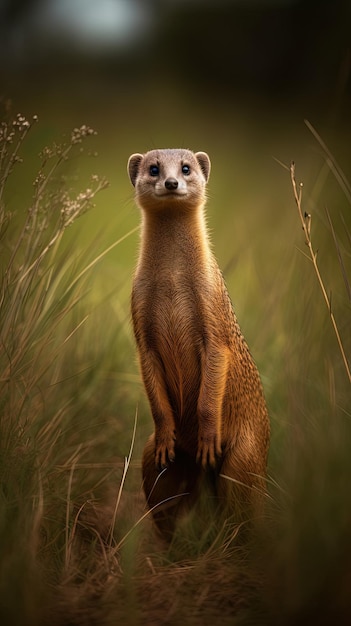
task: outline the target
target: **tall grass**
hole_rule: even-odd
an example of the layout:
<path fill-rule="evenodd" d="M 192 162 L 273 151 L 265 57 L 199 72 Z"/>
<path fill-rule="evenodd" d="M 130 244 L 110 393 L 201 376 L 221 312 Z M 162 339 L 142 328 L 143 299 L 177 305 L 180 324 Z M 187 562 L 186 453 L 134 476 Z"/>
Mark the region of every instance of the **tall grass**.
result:
<path fill-rule="evenodd" d="M 349 594 L 351 553 L 349 483 L 350 471 L 350 385 L 345 362 L 350 363 L 350 276 L 349 183 L 334 157 L 315 132 L 324 162 L 317 185 L 301 197 L 295 175 L 286 181 L 286 203 L 292 213 L 297 200 L 296 233 L 279 232 L 292 251 L 290 265 L 279 269 L 266 300 L 267 319 L 261 324 L 260 343 L 266 341 L 267 366 L 263 376 L 272 420 L 272 442 L 267 483 L 270 495 L 264 520 L 244 543 L 231 520 L 215 524 L 206 498 L 192 516 L 179 526 L 171 546 L 162 545 L 155 535 L 140 492 L 140 446 L 144 440 L 142 414 L 149 414 L 144 400 L 140 400 L 136 376 L 128 374 L 125 354 L 135 352 L 124 325 L 121 331 L 108 298 L 99 304 L 90 292 L 93 272 L 103 258 L 129 234 L 124 232 L 115 243 L 95 252 L 66 246 L 66 231 L 90 209 L 107 182 L 94 175 L 84 191 L 74 190 L 66 176 L 68 163 L 75 162 L 87 142 L 94 142 L 94 133 L 87 125 L 73 131 L 69 141 L 42 149 L 33 186 L 21 197 L 28 197 L 28 207 L 14 211 L 9 182 L 23 184 L 21 175 L 23 147 L 29 133 L 34 133 L 37 121 L 20 116 L 2 123 L 0 137 L 0 225 L 1 265 L 0 308 L 0 455 L 1 475 L 0 504 L 0 612 L 1 624 L 46 625 L 173 624 L 347 624 L 350 617 Z M 334 176 L 342 195 L 334 194 L 338 207 L 323 208 L 326 169 Z M 323 302 L 315 272 L 316 261 L 327 297 Z M 342 352 L 330 321 L 332 312 L 341 340 Z M 314 256 L 308 258 L 309 243 Z"/>
<path fill-rule="evenodd" d="M 296 369 L 288 371 L 290 378 L 285 381 L 289 403 L 286 408 L 288 422 L 280 440 L 281 452 L 273 470 L 280 487 L 273 498 L 277 507 L 271 524 L 276 535 L 267 540 L 268 552 L 264 550 L 267 566 L 263 596 L 267 622 L 277 624 L 319 623 L 324 624 L 348 624 L 351 614 L 348 592 L 350 577 L 351 536 L 350 531 L 351 507 L 347 492 L 351 473 L 350 448 L 351 440 L 350 381 L 350 303 L 349 294 L 351 253 L 349 223 L 350 203 L 349 182 L 317 132 L 310 123 L 305 123 L 322 146 L 324 162 L 321 174 L 326 181 L 326 168 L 333 174 L 338 184 L 343 180 L 333 213 L 341 226 L 337 235 L 328 207 L 324 204 L 323 193 L 315 198 L 302 196 L 303 183 L 297 183 L 295 164 L 289 166 L 293 196 L 297 209 L 297 228 L 302 229 L 298 252 L 299 256 L 300 280 L 295 286 L 300 318 L 300 341 L 290 341 L 290 350 L 299 345 Z M 326 239 L 321 228 L 321 224 L 325 227 Z"/>
<path fill-rule="evenodd" d="M 66 230 L 92 208 L 96 196 L 108 183 L 93 174 L 87 189 L 77 192 L 69 188 L 64 176 L 66 162 L 82 152 L 83 145 L 95 132 L 87 126 L 74 129 L 68 142 L 44 148 L 40 155 L 40 165 L 33 184 L 33 196 L 29 190 L 29 206 L 16 215 L 7 210 L 7 184 L 21 165 L 21 152 L 25 139 L 38 119 L 29 121 L 19 114 L 15 119 L 2 122 L 0 137 L 0 228 L 1 244 L 0 329 L 1 487 L 0 530 L 1 569 L 0 600 L 2 623 L 37 624 L 49 619 L 51 603 L 56 596 L 55 587 L 72 580 L 76 581 L 85 573 L 102 569 L 105 576 L 111 568 L 102 537 L 111 534 L 111 524 L 116 516 L 109 515 L 116 493 L 107 493 L 106 481 L 112 475 L 117 486 L 122 474 L 122 463 L 114 458 L 112 439 L 120 428 L 117 415 L 114 423 L 110 415 L 112 402 L 107 399 L 112 383 L 103 379 L 95 364 L 108 343 L 114 340 L 114 330 L 95 337 L 95 325 L 102 323 L 89 307 L 89 272 L 113 246 L 93 257 L 87 253 L 84 259 L 73 250 L 67 250 L 61 245 Z M 103 446 L 110 450 L 109 463 L 98 461 L 98 451 Z M 97 494 L 100 494 L 101 513 L 97 515 Z M 99 555 L 94 566 L 91 554 Z"/>

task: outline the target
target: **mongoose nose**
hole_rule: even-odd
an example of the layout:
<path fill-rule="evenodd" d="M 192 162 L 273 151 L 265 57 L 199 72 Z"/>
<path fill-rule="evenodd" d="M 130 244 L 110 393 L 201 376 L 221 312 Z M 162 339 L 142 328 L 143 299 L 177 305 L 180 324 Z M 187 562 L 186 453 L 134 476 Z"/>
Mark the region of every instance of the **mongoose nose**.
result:
<path fill-rule="evenodd" d="M 178 181 L 174 178 L 167 178 L 165 182 L 165 186 L 168 190 L 172 190 L 177 189 L 178 185 Z"/>

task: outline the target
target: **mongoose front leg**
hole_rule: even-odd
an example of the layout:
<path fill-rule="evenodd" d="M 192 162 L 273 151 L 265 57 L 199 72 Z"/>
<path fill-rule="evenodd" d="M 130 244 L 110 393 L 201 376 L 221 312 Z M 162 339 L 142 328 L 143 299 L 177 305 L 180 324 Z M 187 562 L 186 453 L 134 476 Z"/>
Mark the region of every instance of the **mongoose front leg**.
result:
<path fill-rule="evenodd" d="M 225 346 L 209 346 L 202 356 L 202 378 L 198 403 L 198 421 L 199 422 L 197 459 L 205 468 L 208 464 L 215 467 L 217 457 L 221 455 L 222 404 L 226 385 L 229 360 L 229 349 Z"/>
<path fill-rule="evenodd" d="M 144 351 L 141 360 L 141 368 L 145 387 L 147 392 L 155 425 L 155 463 L 157 468 L 162 468 L 166 467 L 168 461 L 174 461 L 175 457 L 175 453 L 174 449 L 175 443 L 175 426 L 173 412 L 169 401 L 167 392 L 162 374 L 161 367 L 156 355 L 151 350 Z"/>

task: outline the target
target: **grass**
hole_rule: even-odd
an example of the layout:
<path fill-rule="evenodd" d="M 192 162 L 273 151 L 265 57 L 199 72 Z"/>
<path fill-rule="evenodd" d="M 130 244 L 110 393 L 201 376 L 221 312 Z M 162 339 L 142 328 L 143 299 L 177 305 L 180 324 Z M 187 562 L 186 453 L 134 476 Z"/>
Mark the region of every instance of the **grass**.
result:
<path fill-rule="evenodd" d="M 325 302 L 327 307 L 343 361 L 349 382 L 351 383 L 351 373 L 348 361 L 332 309 L 331 297 L 328 296 L 322 277 L 320 273 L 317 258 L 317 253 L 313 248 L 311 234 L 311 213 L 303 212 L 302 205 L 302 182 L 298 191 L 295 175 L 295 165 L 293 162 L 290 167 L 291 178 L 294 196 L 297 207 L 300 220 L 305 237 L 305 242 L 308 247 L 309 253 L 318 282 Z M 331 231 L 337 252 L 339 261 L 348 295 L 350 299 L 350 286 L 341 251 L 333 226 L 328 208 L 326 211 Z M 339 182 L 342 181 L 344 190 L 346 190 L 349 201 L 351 196 L 350 186 L 341 169 L 335 163 L 335 172 Z M 309 123 L 310 127 L 316 135 L 316 132 Z M 350 240 L 350 234 L 347 230 L 348 237 Z M 326 149 L 327 153 L 330 152 Z"/>
<path fill-rule="evenodd" d="M 31 625 L 108 625 L 123 621 L 129 624 L 254 624 L 348 623 L 351 543 L 349 528 L 351 509 L 349 501 L 350 454 L 350 387 L 347 367 L 351 353 L 350 320 L 350 264 L 349 183 L 333 155 L 315 131 L 323 163 L 303 200 L 296 179 L 299 164 L 284 181 L 291 230 L 278 215 L 276 240 L 286 249 L 272 258 L 266 252 L 271 230 L 265 230 L 263 253 L 258 264 L 240 225 L 246 216 L 235 215 L 237 248 L 225 262 L 229 291 L 241 294 L 237 307 L 245 310 L 243 328 L 262 371 L 272 422 L 272 437 L 268 483 L 270 495 L 265 518 L 251 538 L 241 542 L 235 523 L 214 524 L 205 499 L 202 511 L 180 526 L 170 547 L 159 544 L 141 495 L 140 455 L 151 422 L 134 363 L 135 350 L 128 321 L 129 284 L 116 274 L 116 288 L 102 297 L 94 285 L 110 276 L 109 255 L 113 252 L 117 268 L 120 251 L 138 226 L 122 229 L 113 243 L 98 238 L 83 251 L 74 244 L 78 225 L 92 218 L 106 186 L 106 179 L 93 175 L 83 192 L 72 171 L 85 158 L 86 146 L 98 140 L 88 126 L 79 127 L 62 144 L 42 149 L 33 183 L 22 193 L 24 208 L 12 205 L 15 185 L 27 186 L 21 159 L 30 136 L 38 129 L 37 121 L 18 116 L 13 120 L 8 117 L 1 126 L 0 187 L 1 280 L 0 337 L 1 474 L 0 539 L 0 612 L 2 624 Z M 333 206 L 320 208 L 331 186 Z M 265 263 L 269 269 L 269 283 L 258 267 Z M 261 322 L 254 314 L 258 298 Z M 294 197 L 299 211 L 294 215 Z M 257 213 L 246 220 L 260 219 Z"/>

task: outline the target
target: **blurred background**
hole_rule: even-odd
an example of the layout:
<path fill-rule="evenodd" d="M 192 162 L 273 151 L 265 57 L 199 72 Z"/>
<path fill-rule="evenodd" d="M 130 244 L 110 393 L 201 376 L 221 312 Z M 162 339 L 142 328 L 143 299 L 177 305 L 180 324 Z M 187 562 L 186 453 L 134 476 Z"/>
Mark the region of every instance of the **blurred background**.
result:
<path fill-rule="evenodd" d="M 141 623 L 169 623 L 176 603 L 157 590 L 178 594 L 178 615 L 204 607 L 197 624 L 215 623 L 206 606 L 220 607 L 221 623 L 231 623 L 232 591 L 239 590 L 239 603 L 249 624 L 351 623 L 349 591 L 351 554 L 349 485 L 351 472 L 350 383 L 309 254 L 293 196 L 289 167 L 293 159 L 304 212 L 309 212 L 313 247 L 349 363 L 351 359 L 351 1 L 341 0 L 0 0 L 0 249 L 0 439 L 5 487 L 1 486 L 0 539 L 0 606 L 10 606 L 1 623 L 38 624 L 43 595 L 36 564 L 45 562 L 43 579 L 55 596 L 50 620 L 59 601 L 63 617 L 58 623 L 82 623 L 76 584 L 89 571 L 93 607 L 96 603 L 96 572 L 105 571 L 110 582 L 112 569 L 98 538 L 108 535 L 114 558 L 118 558 L 112 539 L 117 488 L 124 493 L 126 505 L 117 511 L 116 537 L 122 537 L 142 515 L 140 460 L 145 441 L 154 427 L 139 375 L 130 318 L 130 291 L 138 247 L 140 218 L 126 170 L 128 155 L 157 147 L 182 147 L 209 152 L 212 163 L 207 211 L 214 251 L 225 278 L 241 326 L 261 374 L 272 425 L 268 472 L 274 524 L 267 516 L 266 560 L 248 561 L 236 576 L 237 558 L 230 558 L 234 579 L 220 565 L 221 545 L 205 554 L 208 569 L 179 568 L 190 573 L 183 588 L 176 584 L 172 565 L 168 585 L 161 570 L 146 559 L 145 599 L 150 597 L 150 620 L 142 613 Z M 62 222 L 86 188 L 96 187 L 90 176 L 106 177 L 111 184 L 94 198 L 95 206 L 61 232 Z M 128 593 L 135 561 L 127 549 L 126 583 L 115 597 L 134 625 L 135 592 Z M 274 619 L 265 622 L 250 615 L 254 586 Z M 121 483 L 136 413 L 138 418 L 133 456 L 126 486 Z M 74 144 L 68 160 L 60 158 L 82 124 L 97 132 Z M 85 623 L 110 624 L 110 592 L 99 586 L 107 618 Z M 29 120 L 38 116 L 17 152 L 16 138 L 28 129 L 23 120 L 11 121 L 18 112 Z M 92 543 L 98 542 L 98 555 L 85 549 L 78 533 L 82 518 L 81 538 L 90 527 Z M 243 604 L 241 594 L 250 567 L 254 574 Z M 163 605 L 166 619 L 158 621 L 152 611 Z M 73 594 L 61 597 L 61 581 Z M 93 506 L 93 526 L 84 513 Z M 66 617 L 69 604 L 77 619 Z M 204 572 L 210 572 L 207 586 L 203 587 Z M 348 620 L 338 619 L 344 607 Z M 200 604 L 208 592 L 209 604 Z"/>
<path fill-rule="evenodd" d="M 229 182 L 235 186 L 230 201 L 234 209 L 241 185 L 249 197 L 252 187 L 259 188 L 263 169 L 272 167 L 272 156 L 289 163 L 293 157 L 301 167 L 306 143 L 311 139 L 302 122 L 306 118 L 336 144 L 350 130 L 351 6 L 347 0 L 98 0 L 3 0 L 0 4 L 0 90 L 3 98 L 10 98 L 16 111 L 39 115 L 41 139 L 56 137 L 74 125 L 89 124 L 98 131 L 100 159 L 112 184 L 116 184 L 115 193 L 130 197 L 125 172 L 125 163 L 130 152 L 146 150 L 156 146 L 180 146 L 210 151 L 214 168 L 211 192 L 220 195 L 215 211 L 224 211 L 221 186 L 215 184 L 218 171 L 233 172 Z M 115 213 L 121 212 L 121 201 L 115 204 Z M 276 184 L 282 173 L 274 169 Z M 340 157 L 347 157 L 340 147 Z"/>
<path fill-rule="evenodd" d="M 321 109 L 335 115 L 340 112 L 342 98 L 349 89 L 350 49 L 350 3 L 345 0 L 205 0 L 101 0 L 97 3 L 92 0 L 2 0 L 0 7 L 1 27 L 1 65 L 3 88 L 12 87 L 23 80 L 40 90 L 41 97 L 47 95 L 69 78 L 75 86 L 71 96 L 81 95 L 87 97 L 89 92 L 87 84 L 95 78 L 100 97 L 107 104 L 102 88 L 104 84 L 116 92 L 133 87 L 141 97 L 143 88 L 163 88 L 169 93 L 178 91 L 184 98 L 201 94 L 206 102 L 215 96 L 228 98 L 227 106 L 245 96 L 267 98 L 272 104 L 279 99 L 303 99 L 304 106 L 310 101 L 319 102 Z M 61 93 L 61 103 L 69 107 L 68 94 Z M 90 98 L 98 102 L 92 82 Z"/>
<path fill-rule="evenodd" d="M 170 90 L 183 87 L 183 91 L 196 92 L 199 88 L 208 96 L 216 89 L 216 95 L 236 96 L 248 93 L 269 97 L 298 96 L 320 99 L 331 98 L 335 109 L 348 81 L 350 33 L 350 4 L 345 0 L 306 0 L 100 0 L 98 4 L 92 0 L 1 0 L 1 64 L 4 77 L 15 72 L 18 78 L 37 76 L 37 82 L 50 91 L 52 83 L 59 81 L 69 73 L 78 84 L 94 74 L 115 87 L 163 85 Z"/>

